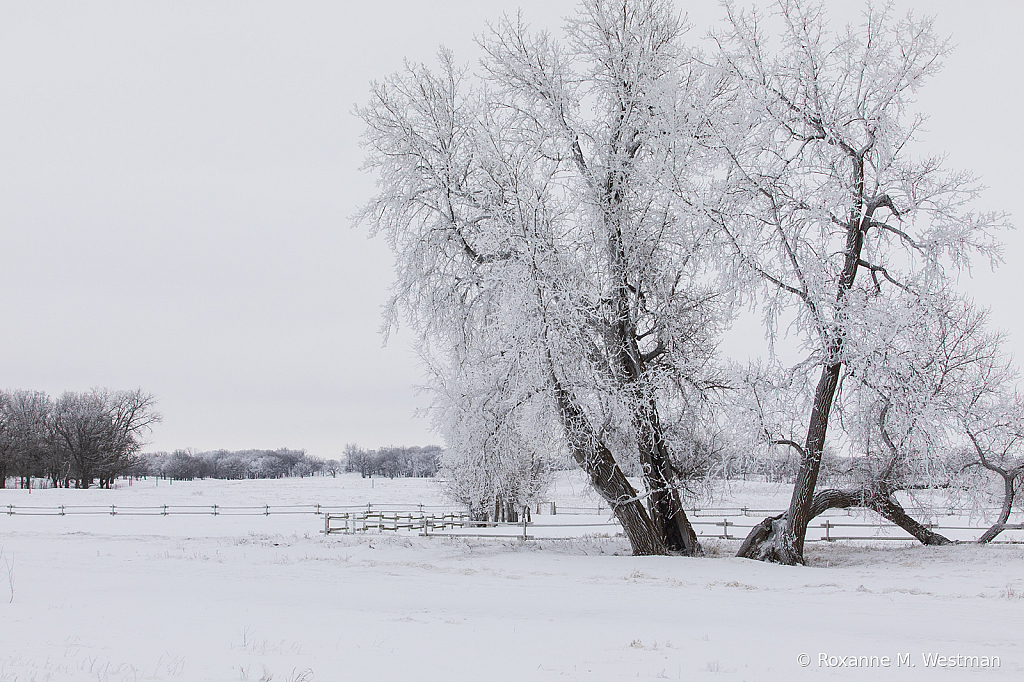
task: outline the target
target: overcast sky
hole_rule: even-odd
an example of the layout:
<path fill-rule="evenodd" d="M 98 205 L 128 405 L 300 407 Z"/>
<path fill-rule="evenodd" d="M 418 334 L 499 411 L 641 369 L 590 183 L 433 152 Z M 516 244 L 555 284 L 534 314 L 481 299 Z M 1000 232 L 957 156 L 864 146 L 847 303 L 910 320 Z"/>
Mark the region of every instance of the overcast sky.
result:
<path fill-rule="evenodd" d="M 576 4 L 571 0 L 488 2 L 465 0 L 286 2 L 14 2 L 0 2 L 0 387 L 42 389 L 53 395 L 97 386 L 152 391 L 165 420 L 153 432 L 149 449 L 294 447 L 323 458 L 338 457 L 346 441 L 371 446 L 441 442 L 413 412 L 428 401 L 413 388 L 423 378 L 406 336 L 400 334 L 382 348 L 380 308 L 388 296 L 392 260 L 384 243 L 350 227 L 350 217 L 373 192 L 373 180 L 361 173 L 360 123 L 350 112 L 367 99 L 369 82 L 401 68 L 403 59 L 431 62 L 439 44 L 449 45 L 466 64 L 478 58 L 472 39 L 488 21 L 520 8 L 533 27 L 557 29 Z M 927 149 L 948 152 L 950 166 L 974 170 L 989 187 L 981 206 L 1024 216 L 1021 71 L 1024 10 L 1018 2 L 896 2 L 898 8 L 936 14 L 937 31 L 959 45 L 942 72 L 923 92 L 918 103 L 930 115 Z M 993 275 L 983 263 L 962 283 L 993 310 L 995 324 L 1010 331 L 1016 356 L 1024 359 L 1020 300 L 1024 287 L 1024 239 L 1016 232 L 1005 235 L 1007 264 Z M 720 13 L 713 1 L 677 4 L 690 15 L 696 39 Z M 830 2 L 835 11 L 850 17 L 852 3 Z"/>

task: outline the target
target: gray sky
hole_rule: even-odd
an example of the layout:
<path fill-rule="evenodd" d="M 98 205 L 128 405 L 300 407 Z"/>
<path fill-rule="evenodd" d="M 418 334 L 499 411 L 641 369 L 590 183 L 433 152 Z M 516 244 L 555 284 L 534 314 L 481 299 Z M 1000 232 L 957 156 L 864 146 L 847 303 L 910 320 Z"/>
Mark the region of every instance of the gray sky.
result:
<path fill-rule="evenodd" d="M 532 26 L 557 29 L 576 4 L 570 0 L 480 3 L 469 0 L 346 2 L 0 2 L 0 386 L 60 392 L 102 386 L 155 392 L 165 421 L 153 432 L 150 449 L 292 447 L 326 458 L 339 456 L 346 441 L 371 446 L 441 442 L 413 412 L 427 403 L 413 388 L 422 376 L 403 333 L 382 348 L 380 306 L 386 299 L 392 261 L 384 243 L 350 227 L 349 217 L 373 192 L 373 181 L 360 172 L 359 123 L 350 110 L 367 99 L 369 82 L 401 68 L 403 58 L 430 62 L 440 43 L 452 47 L 461 62 L 476 62 L 472 38 L 488 21 L 520 7 Z M 936 15 L 936 28 L 959 45 L 942 72 L 922 93 L 919 106 L 930 115 L 927 149 L 948 152 L 950 166 L 974 170 L 990 188 L 980 206 L 1024 216 L 1021 71 L 1024 9 L 1018 2 L 897 2 Z M 962 284 L 993 309 L 995 324 L 1010 331 L 1018 359 L 1024 334 L 1018 299 L 1024 290 L 1024 239 L 1014 231 L 1005 235 L 1007 264 L 993 275 L 983 263 Z M 715 2 L 678 3 L 701 33 L 718 12 Z M 851 3 L 833 2 L 829 6 L 852 17 Z"/>

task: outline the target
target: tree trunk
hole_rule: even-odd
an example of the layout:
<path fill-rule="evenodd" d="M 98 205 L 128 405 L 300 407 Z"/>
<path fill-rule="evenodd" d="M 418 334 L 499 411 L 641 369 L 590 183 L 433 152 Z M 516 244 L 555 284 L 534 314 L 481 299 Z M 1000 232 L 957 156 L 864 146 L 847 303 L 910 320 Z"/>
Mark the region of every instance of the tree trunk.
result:
<path fill-rule="evenodd" d="M 912 535 L 923 544 L 933 546 L 954 544 L 948 538 L 929 529 L 909 516 L 902 507 L 890 497 L 878 500 L 877 507 L 871 508 Z"/>
<path fill-rule="evenodd" d="M 852 165 L 854 199 L 845 228 L 846 236 L 842 270 L 836 283 L 836 298 L 839 314 L 822 349 L 828 361 L 823 367 L 817 384 L 804 447 L 791 501 L 784 523 L 773 523 L 773 527 L 759 542 L 749 535 L 743 546 L 747 552 L 744 556 L 793 565 L 803 563 L 803 550 L 806 528 L 812 517 L 811 509 L 827 432 L 830 413 L 842 366 L 841 360 L 844 343 L 843 306 L 860 267 L 865 235 L 872 224 L 873 213 L 880 204 L 865 205 L 864 158 L 867 148 L 858 152 L 847 147 Z"/>
<path fill-rule="evenodd" d="M 549 357 L 549 368 L 553 391 L 571 454 L 577 463 L 587 474 L 593 487 L 610 506 L 629 540 L 634 555 L 651 555 L 668 553 L 665 545 L 633 488 L 615 461 L 611 452 L 597 436 L 574 396 L 561 383 L 554 372 L 553 363 Z"/>
<path fill-rule="evenodd" d="M 1004 481 L 1004 499 L 998 520 L 978 538 L 977 544 L 987 544 L 997 537 L 1004 529 L 1010 515 L 1015 495 L 1015 479 L 1019 472 L 1014 472 L 1013 475 L 1008 475 L 1007 472 L 1000 472 Z"/>
<path fill-rule="evenodd" d="M 615 354 L 618 368 L 627 386 L 634 396 L 634 405 L 632 418 L 648 496 L 648 508 L 653 526 L 668 550 L 690 556 L 698 555 L 701 551 L 698 539 L 685 513 L 678 491 L 674 485 L 670 454 L 665 442 L 656 400 L 642 385 L 645 366 L 633 326 L 627 322 L 630 307 L 625 299 L 629 289 L 623 285 L 619 292 L 619 321 L 613 326 L 617 350 Z"/>
<path fill-rule="evenodd" d="M 795 555 L 791 542 L 792 535 L 788 528 L 788 521 L 786 513 L 773 517 L 768 517 L 751 529 L 738 551 L 736 556 L 742 558 L 748 558 L 790 565 L 804 562 L 801 555 L 798 561 L 792 560 Z"/>
<path fill-rule="evenodd" d="M 829 489 L 815 494 L 811 510 L 811 519 L 829 509 L 859 507 L 869 509 L 903 529 L 925 545 L 936 546 L 954 544 L 948 538 L 931 530 L 908 515 L 901 505 L 892 497 L 891 493 L 873 493 L 869 491 L 847 491 L 835 489 Z"/>
<path fill-rule="evenodd" d="M 828 420 L 842 364 L 834 363 L 823 367 L 816 389 L 806 440 L 789 508 L 783 516 L 767 519 L 751 530 L 736 556 L 791 565 L 804 564 L 803 549 L 807 526 L 812 518 L 811 509 L 827 430 Z"/>
<path fill-rule="evenodd" d="M 640 439 L 640 451 L 648 493 L 648 509 L 655 528 L 661 532 L 663 541 L 669 550 L 690 556 L 699 555 L 701 550 L 696 534 L 685 513 L 677 488 L 671 483 L 672 477 L 670 456 L 663 439 L 661 424 L 655 403 L 652 399 L 641 413 L 638 428 Z"/>
<path fill-rule="evenodd" d="M 695 556 L 701 552 L 697 537 L 684 511 L 678 491 L 672 483 L 671 461 L 664 439 L 655 397 L 645 386 L 645 360 L 638 341 L 634 308 L 631 298 L 637 290 L 630 281 L 630 267 L 623 240 L 623 226 L 630 220 L 626 204 L 627 188 L 630 184 L 632 165 L 640 146 L 634 143 L 639 131 L 626 124 L 628 104 L 621 101 L 619 116 L 611 132 L 609 157 L 615 161 L 609 164 L 599 198 L 604 210 L 603 220 L 606 233 L 611 287 L 612 315 L 609 327 L 612 361 L 625 388 L 633 394 L 634 404 L 632 420 L 649 497 L 648 506 L 652 527 L 667 550 Z"/>

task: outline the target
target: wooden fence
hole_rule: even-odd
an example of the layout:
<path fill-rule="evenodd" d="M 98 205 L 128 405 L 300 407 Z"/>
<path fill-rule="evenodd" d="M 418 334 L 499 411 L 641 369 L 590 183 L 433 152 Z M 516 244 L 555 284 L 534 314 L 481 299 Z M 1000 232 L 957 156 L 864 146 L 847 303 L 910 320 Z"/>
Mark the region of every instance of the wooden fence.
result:
<path fill-rule="evenodd" d="M 370 512 L 375 511 L 395 510 L 397 505 L 364 504 L 360 505 L 325 505 L 317 503 L 294 505 L 251 505 L 243 506 L 221 505 L 161 505 L 141 506 L 119 505 L 75 505 L 39 506 L 11 504 L 0 506 L 0 514 L 11 516 L 68 516 L 81 515 L 148 516 L 204 515 L 221 516 L 265 516 L 287 514 L 307 514 L 318 515 L 332 513 L 343 513 L 358 510 Z M 444 512 L 452 510 L 450 506 L 417 504 L 401 508 L 402 511 L 414 511 L 422 514 L 437 510 Z"/>
<path fill-rule="evenodd" d="M 398 532 L 402 530 L 419 531 L 426 536 L 434 532 L 442 532 L 451 528 L 463 528 L 470 522 L 467 512 L 454 512 L 426 513 L 422 511 L 409 511 L 361 510 L 357 511 L 324 514 L 324 534 L 339 533 L 360 533 L 373 530 Z"/>
<path fill-rule="evenodd" d="M 307 514 L 324 516 L 323 533 L 416 532 L 425 535 L 535 539 L 561 539 L 595 534 L 614 535 L 622 531 L 607 505 L 581 506 L 560 506 L 548 501 L 531 508 L 531 519 L 515 523 L 473 522 L 466 511 L 442 505 L 384 505 L 380 504 L 344 505 L 305 504 L 297 505 L 157 505 L 153 506 L 89 505 L 34 506 L 9 504 L 0 507 L 0 514 L 10 516 L 67 516 L 90 515 L 129 516 L 259 516 Z M 808 529 L 806 541 L 915 541 L 910 535 L 898 527 L 859 509 L 832 510 L 814 520 Z M 741 507 L 718 507 L 685 510 L 700 538 L 742 539 L 762 518 L 779 514 L 782 510 Z M 937 514 L 930 510 L 910 508 L 907 512 L 923 521 L 923 525 L 954 540 L 974 540 L 989 527 L 952 510 Z M 1024 542 L 1024 523 L 1007 523 L 997 542 Z M 592 517 L 581 522 L 557 519 L 555 515 L 563 517 Z"/>
<path fill-rule="evenodd" d="M 606 520 L 598 522 L 579 522 L 557 521 L 549 515 L 535 514 L 531 520 L 511 523 L 471 521 L 465 513 L 454 515 L 437 515 L 396 512 L 354 512 L 341 515 L 325 514 L 325 533 L 357 533 L 369 531 L 417 531 L 423 535 L 445 535 L 461 537 L 537 540 L 565 539 L 595 534 L 612 535 L 621 533 L 621 527 L 605 506 L 601 515 L 595 508 L 577 508 L 565 515 L 573 515 L 606 516 Z M 861 541 L 917 541 L 901 528 L 880 518 L 873 519 L 863 510 L 831 510 L 818 518 L 808 527 L 806 542 Z M 778 515 L 782 510 L 742 508 L 687 509 L 691 522 L 699 537 L 732 540 L 743 539 L 762 517 Z M 953 540 L 969 541 L 977 539 L 989 526 L 962 524 L 963 516 L 948 516 L 945 523 L 942 516 L 933 516 L 922 524 L 937 532 L 949 534 Z M 1006 524 L 998 542 L 1024 542 L 1024 523 Z M 564 507 L 556 509 L 560 515 Z"/>

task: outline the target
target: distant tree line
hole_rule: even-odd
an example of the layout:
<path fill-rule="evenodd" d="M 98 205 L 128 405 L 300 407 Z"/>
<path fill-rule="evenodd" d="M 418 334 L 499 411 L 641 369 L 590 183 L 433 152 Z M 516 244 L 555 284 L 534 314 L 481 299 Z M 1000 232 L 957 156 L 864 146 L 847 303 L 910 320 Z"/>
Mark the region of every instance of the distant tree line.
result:
<path fill-rule="evenodd" d="M 296 476 L 301 477 L 336 472 L 340 465 L 335 461 L 327 462 L 310 456 L 303 450 L 281 448 L 276 450 L 254 449 L 236 451 L 220 450 L 197 452 L 181 449 L 169 453 L 161 452 L 144 453 L 138 471 L 142 475 L 148 475 L 175 480 L 189 480 L 210 478 L 231 480 L 281 478 Z"/>
<path fill-rule="evenodd" d="M 198 452 L 182 449 L 171 452 L 144 453 L 133 471 L 138 475 L 156 476 L 175 480 L 214 479 L 257 479 L 329 475 L 333 477 L 342 472 L 359 473 L 364 477 L 374 476 L 399 477 L 432 477 L 437 473 L 442 449 L 438 446 L 386 447 L 375 450 L 366 450 L 352 443 L 345 446 L 345 462 L 334 459 L 323 460 L 308 455 L 305 451 L 282 448 L 274 450 L 256 449 L 235 451 L 221 450 Z"/>
<path fill-rule="evenodd" d="M 436 445 L 420 446 L 388 446 L 373 450 L 366 450 L 352 443 L 345 445 L 345 471 L 351 473 L 360 473 L 362 477 L 383 476 L 390 478 L 403 477 L 432 477 L 437 474 L 442 448 Z"/>
<path fill-rule="evenodd" d="M 29 487 L 32 478 L 47 478 L 54 487 L 90 488 L 98 480 L 100 487 L 109 487 L 116 477 L 130 473 L 140 462 L 139 451 L 143 443 L 142 439 L 162 417 L 155 410 L 155 397 L 141 391 L 118 391 L 98 388 L 87 392 L 65 392 L 55 400 L 42 391 L 26 390 L 0 391 L 0 488 L 6 487 L 8 477 L 15 477 L 22 487 Z"/>

